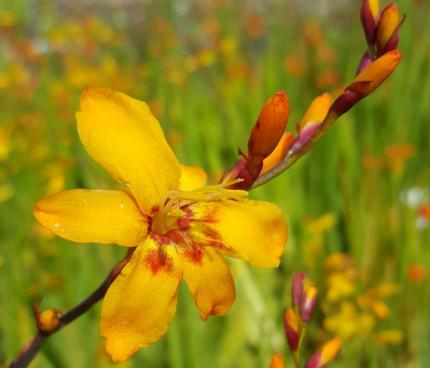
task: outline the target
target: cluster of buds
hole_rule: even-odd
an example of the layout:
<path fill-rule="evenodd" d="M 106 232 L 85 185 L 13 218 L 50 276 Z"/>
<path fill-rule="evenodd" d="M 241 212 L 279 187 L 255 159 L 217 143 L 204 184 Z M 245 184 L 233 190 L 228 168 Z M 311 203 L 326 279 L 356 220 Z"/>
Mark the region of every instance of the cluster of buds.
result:
<path fill-rule="evenodd" d="M 291 302 L 292 306 L 286 309 L 284 313 L 284 329 L 289 348 L 293 356 L 293 360 L 296 368 L 302 367 L 301 349 L 305 335 L 306 328 L 311 319 L 314 314 L 317 302 L 318 290 L 315 284 L 305 274 L 301 272 L 294 275 L 291 287 Z M 333 338 L 321 346 L 305 363 L 304 368 L 322 368 L 334 360 L 340 351 L 340 340 L 337 338 Z M 283 357 L 278 353 L 272 357 L 270 368 L 285 368 L 286 366 Z"/>
<path fill-rule="evenodd" d="M 248 189 L 265 183 L 285 170 L 311 149 L 314 145 L 334 122 L 361 100 L 379 87 L 393 72 L 401 60 L 401 54 L 396 48 L 399 42 L 399 36 L 398 32 L 403 20 L 396 5 L 392 3 L 379 12 L 379 4 L 377 0 L 363 0 L 361 11 L 362 24 L 368 45 L 367 49 L 358 65 L 356 78 L 340 92 L 333 96 L 328 93 L 324 93 L 312 101 L 301 122 L 297 125 L 296 134 L 285 132 L 289 114 L 289 108 L 288 99 L 284 92 L 279 92 L 265 104 L 252 130 L 248 143 L 248 155 L 239 150 L 241 157 L 236 163 L 231 171 L 225 176 L 224 182 L 241 178 L 234 186 L 238 189 Z"/>
<path fill-rule="evenodd" d="M 379 0 L 364 0 L 361 9 L 361 20 L 364 33 L 368 45 L 368 49 L 365 53 L 363 59 L 364 63 L 369 62 L 379 57 L 388 52 L 396 49 L 399 42 L 399 36 L 398 31 L 405 18 L 401 16 L 398 8 L 396 4 L 390 4 L 380 11 Z"/>

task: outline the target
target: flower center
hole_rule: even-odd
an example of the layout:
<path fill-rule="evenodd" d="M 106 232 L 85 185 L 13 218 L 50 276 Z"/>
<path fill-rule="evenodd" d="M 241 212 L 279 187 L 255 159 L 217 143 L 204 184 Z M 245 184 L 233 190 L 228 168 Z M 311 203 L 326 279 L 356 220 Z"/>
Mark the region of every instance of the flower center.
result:
<path fill-rule="evenodd" d="M 151 235 L 165 243 L 178 242 L 178 237 L 183 233 L 187 233 L 192 226 L 192 222 L 199 221 L 194 215 L 192 209 L 193 205 L 199 202 L 209 202 L 231 200 L 239 200 L 243 199 L 247 196 L 248 192 L 243 190 L 230 189 L 228 188 L 242 179 L 236 179 L 220 184 L 202 187 L 194 190 L 188 191 L 175 190 L 168 193 L 164 201 L 162 207 L 156 210 L 152 218 Z"/>

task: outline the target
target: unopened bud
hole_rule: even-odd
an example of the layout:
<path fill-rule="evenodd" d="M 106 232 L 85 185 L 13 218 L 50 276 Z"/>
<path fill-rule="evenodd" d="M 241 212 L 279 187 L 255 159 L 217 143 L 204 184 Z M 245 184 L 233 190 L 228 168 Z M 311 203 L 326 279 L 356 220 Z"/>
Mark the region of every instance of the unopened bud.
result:
<path fill-rule="evenodd" d="M 301 318 L 304 323 L 308 323 L 312 316 L 316 306 L 318 291 L 316 286 L 315 285 L 311 285 L 303 293 L 300 305 L 300 314 Z"/>
<path fill-rule="evenodd" d="M 319 124 L 323 121 L 326 116 L 328 112 L 332 102 L 332 98 L 329 93 L 325 92 L 319 96 L 314 99 L 311 103 L 304 116 L 300 124 L 300 129 L 301 131 L 308 126 L 315 124 Z"/>
<path fill-rule="evenodd" d="M 60 312 L 54 308 L 50 308 L 40 312 L 37 310 L 38 306 L 36 306 L 35 312 L 37 327 L 40 332 L 45 333 L 51 333 L 57 330 L 60 326 Z"/>
<path fill-rule="evenodd" d="M 402 17 L 400 15 L 399 10 L 396 4 L 387 5 L 381 13 L 380 19 L 377 26 L 376 33 L 376 42 L 378 50 L 384 50 L 387 44 L 393 37 L 397 32 L 403 21 Z"/>
<path fill-rule="evenodd" d="M 253 128 L 248 143 L 248 155 L 250 160 L 261 161 L 272 153 L 280 140 L 285 130 L 288 121 L 289 113 L 289 105 L 287 96 L 284 92 L 280 91 L 270 98 L 261 111 L 256 123 Z"/>
<path fill-rule="evenodd" d="M 271 363 L 269 368 L 286 368 L 286 365 L 283 358 L 281 354 L 277 353 L 275 353 L 272 357 Z"/>
<path fill-rule="evenodd" d="M 295 306 L 299 305 L 301 302 L 304 291 L 304 281 L 307 275 L 303 272 L 299 272 L 294 275 L 292 280 L 291 295 L 292 305 Z"/>
<path fill-rule="evenodd" d="M 376 19 L 379 9 L 379 2 L 374 0 L 364 0 L 361 7 L 360 15 L 363 29 L 367 43 L 370 45 L 374 43 L 375 34 L 376 30 Z"/>
<path fill-rule="evenodd" d="M 287 308 L 284 313 L 284 324 L 285 334 L 291 351 L 293 352 L 297 351 L 299 345 L 301 332 L 300 330 L 300 326 L 298 318 L 296 314 L 292 308 Z"/>
<path fill-rule="evenodd" d="M 306 363 L 305 368 L 322 368 L 333 361 L 336 358 L 340 351 L 341 343 L 339 338 L 334 338 L 326 343 L 313 355 L 311 357 Z"/>
<path fill-rule="evenodd" d="M 401 53 L 395 49 L 386 53 L 366 66 L 356 77 L 353 81 L 335 101 L 332 105 L 330 109 L 333 113 L 339 116 L 351 109 L 355 104 L 378 88 L 391 74 L 395 70 L 401 59 Z"/>

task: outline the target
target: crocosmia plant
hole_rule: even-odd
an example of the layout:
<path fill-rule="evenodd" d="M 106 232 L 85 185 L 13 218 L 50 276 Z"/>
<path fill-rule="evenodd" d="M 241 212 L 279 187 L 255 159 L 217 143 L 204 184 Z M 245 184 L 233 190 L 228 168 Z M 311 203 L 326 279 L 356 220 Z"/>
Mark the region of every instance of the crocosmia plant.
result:
<path fill-rule="evenodd" d="M 399 30 L 405 20 L 396 4 L 390 4 L 381 10 L 377 0 L 364 0 L 359 13 L 367 46 L 349 83 L 333 92 L 324 92 L 316 95 L 293 128 L 287 128 L 291 106 L 284 90 L 272 91 L 263 105 L 248 136 L 246 149 L 239 148 L 237 156 L 216 175 L 208 175 L 204 169 L 179 162 L 151 108 L 155 107 L 116 90 L 99 86 L 82 89 L 79 107 L 75 106 L 78 135 L 86 153 L 118 183 L 114 188 L 56 190 L 35 203 L 33 213 L 38 222 L 52 233 L 73 243 L 115 245 L 126 249 L 124 258 L 118 261 L 101 285 L 78 305 L 65 313 L 53 308 L 41 309 L 41 301 L 33 308 L 38 333 L 12 362 L 10 367 L 25 367 L 31 362 L 45 340 L 86 312 L 97 302 L 101 301 L 100 333 L 105 339 L 105 351 L 114 362 L 126 360 L 139 350 L 157 342 L 167 332 L 177 310 L 178 291 L 182 281 L 186 284 L 202 320 L 227 314 L 235 302 L 236 289 L 227 258 L 237 258 L 256 268 L 272 269 L 279 267 L 287 245 L 288 233 L 286 214 L 276 203 L 250 199 L 249 191 L 267 183 L 290 167 L 312 149 L 338 118 L 382 85 L 400 63 Z M 282 287 L 291 288 L 291 306 L 277 314 L 284 322 L 285 337 L 295 368 L 321 368 L 336 360 L 350 337 L 341 327 L 350 325 L 346 317 L 358 304 L 363 320 L 373 322 L 366 331 L 374 331 L 374 318 L 388 319 L 389 308 L 371 293 L 353 303 L 348 302 L 356 289 L 351 283 L 360 279 L 345 256 L 332 267 L 336 272 L 327 272 L 328 287 L 318 285 L 302 272 L 296 273 L 290 287 L 286 281 Z M 320 330 L 316 339 L 304 341 L 310 320 L 319 322 L 315 311 L 320 294 L 325 308 L 324 337 Z M 328 214 L 329 226 L 322 220 L 313 222 L 313 249 L 317 249 L 325 232 L 336 221 Z M 188 70 L 213 63 L 210 52 L 185 61 Z M 71 79 L 75 84 L 84 79 L 86 85 L 103 84 L 83 72 Z M 247 31 L 252 38 L 264 31 L 257 18 L 253 19 Z M 284 354 L 274 352 L 270 367 L 285 368 Z M 235 45 L 224 40 L 220 44 L 225 56 L 234 51 Z M 310 39 L 315 47 L 321 46 L 321 39 L 314 35 Z M 113 73 L 115 65 L 106 61 L 102 67 Z M 156 32 L 166 32 L 166 24 L 157 24 Z M 99 29 L 104 39 L 113 39 L 113 35 Z M 61 103 L 68 100 L 56 86 Z M 84 51 L 91 55 L 93 44 L 87 44 Z M 118 75 L 114 74 L 118 84 L 128 85 Z M 0 12 L 0 23 L 11 20 Z M 309 251 L 308 263 L 312 269 L 312 255 Z M 288 68 L 295 66 L 289 59 Z"/>

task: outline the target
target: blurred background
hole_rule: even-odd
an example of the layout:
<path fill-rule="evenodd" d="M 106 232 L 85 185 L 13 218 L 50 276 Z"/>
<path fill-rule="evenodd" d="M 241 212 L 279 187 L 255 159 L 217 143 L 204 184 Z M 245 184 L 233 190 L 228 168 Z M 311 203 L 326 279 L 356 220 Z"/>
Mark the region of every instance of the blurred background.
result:
<path fill-rule="evenodd" d="M 95 289 L 125 250 L 119 248 L 79 245 L 57 238 L 39 226 L 31 214 L 36 200 L 69 188 L 109 188 L 114 183 L 88 156 L 78 140 L 74 116 L 81 92 L 88 86 L 103 85 L 147 101 L 164 128 L 169 141 L 182 163 L 202 166 L 214 182 L 236 159 L 237 147 L 246 148 L 247 136 L 264 102 L 281 88 L 289 95 L 291 110 L 289 130 L 294 130 L 311 100 L 324 91 L 334 92 L 353 79 L 358 62 L 366 47 L 359 20 L 360 1 L 296 0 L 287 1 L 167 0 L 54 1 L 28 0 L 0 0 L 0 365 L 10 360 L 35 332 L 31 306 L 43 298 L 42 306 L 68 310 Z M 340 120 L 307 156 L 280 177 L 250 193 L 253 198 L 272 200 L 284 209 L 290 226 L 290 240 L 279 270 L 259 270 L 232 260 L 231 264 L 237 288 L 237 301 L 228 316 L 202 322 L 187 290 L 181 286 L 177 315 L 166 337 L 117 367 L 268 367 L 272 353 L 281 351 L 292 367 L 283 331 L 282 312 L 289 305 L 290 281 L 294 272 L 305 271 L 315 280 L 320 292 L 317 316 L 309 327 L 306 350 L 309 355 L 329 337 L 338 336 L 343 340 L 342 354 L 332 367 L 430 367 L 430 290 L 428 286 L 430 267 L 430 149 L 428 121 L 430 114 L 430 30 L 426 26 L 430 9 L 429 1 L 399 0 L 400 9 L 408 16 L 400 32 L 403 60 L 389 81 Z M 33 367 L 111 367 L 98 331 L 99 305 L 47 341 L 34 363 Z"/>

